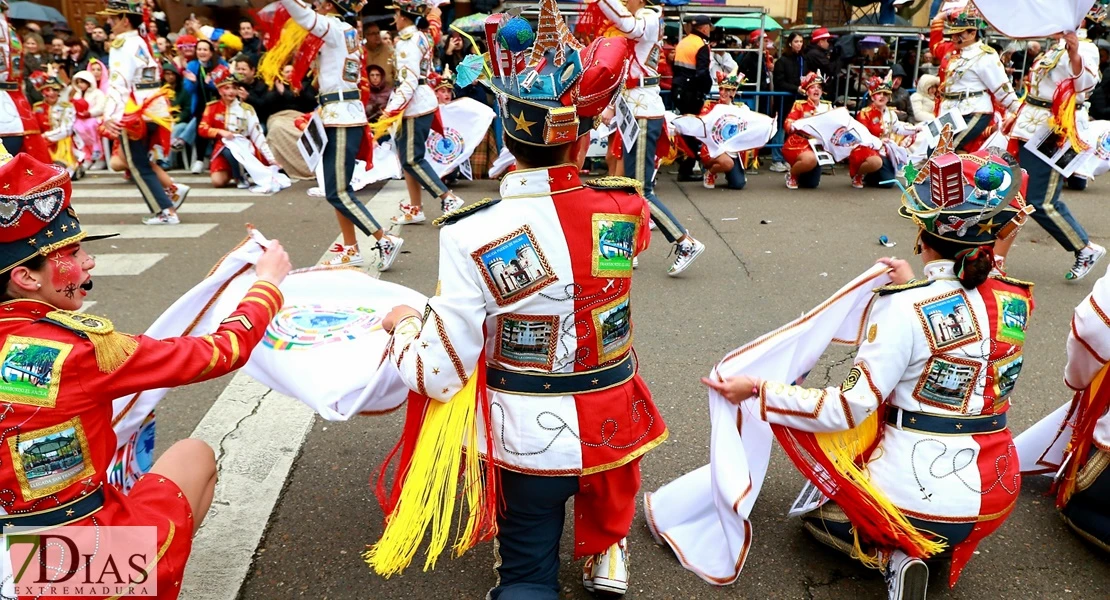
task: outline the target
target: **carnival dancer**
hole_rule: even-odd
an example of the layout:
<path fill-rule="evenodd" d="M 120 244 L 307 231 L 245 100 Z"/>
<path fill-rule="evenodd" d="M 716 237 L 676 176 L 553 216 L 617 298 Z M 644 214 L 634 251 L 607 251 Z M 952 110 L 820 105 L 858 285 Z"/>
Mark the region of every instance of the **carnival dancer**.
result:
<path fill-rule="evenodd" d="M 76 120 L 76 110 L 72 104 L 60 98 L 64 85 L 55 75 L 37 71 L 30 75 L 31 83 L 44 99 L 34 104 L 32 108 L 39 122 L 40 129 L 48 143 L 52 162 L 64 167 L 73 179 L 78 179 L 84 174 L 77 157 L 74 141 L 74 128 Z"/>
<path fill-rule="evenodd" d="M 140 35 L 139 29 L 144 23 L 144 0 L 106 0 L 106 8 L 96 14 L 106 16 L 115 37 L 109 52 L 109 68 L 107 98 L 101 124 L 102 134 L 118 142 L 126 162 L 127 171 L 153 215 L 142 220 L 146 225 L 175 225 L 180 223 L 176 210 L 185 200 L 184 192 L 173 199 L 154 169 L 152 155 L 157 158 L 168 156 L 170 131 L 172 120 L 169 104 L 159 90 L 162 84 L 159 62 L 149 41 Z M 138 108 L 136 114 L 127 110 L 129 100 Z"/>
<path fill-rule="evenodd" d="M 0 464 L 0 486 L 5 496 L 5 527 L 24 526 L 48 528 L 63 525 L 98 527 L 100 544 L 111 544 L 116 526 L 157 527 L 157 599 L 177 599 L 192 540 L 211 504 L 217 474 L 214 451 L 202 441 L 190 439 L 171 445 L 126 495 L 108 483 L 108 472 L 118 444 L 113 428 L 113 400 L 148 390 L 169 388 L 220 377 L 243 366 L 284 301 L 278 286 L 290 269 L 288 256 L 275 240 L 254 268 L 258 277 L 232 315 L 212 335 L 161 339 L 119 333 L 107 319 L 77 312 L 93 284 L 94 259 L 82 245 L 90 240 L 71 207 L 71 183 L 65 170 L 21 153 L 0 166 L 0 180 L 11 186 L 4 195 L 20 208 L 11 219 L 0 221 L 0 283 L 4 313 L 0 336 L 6 371 L 53 373 L 47 378 L 24 377 L 19 386 L 4 378 L 5 419 L 12 442 Z M 7 597 L 16 598 L 10 573 L 0 590 Z M 61 460 L 64 465 L 40 468 L 46 460 Z"/>
<path fill-rule="evenodd" d="M 41 135 L 38 122 L 33 113 L 32 107 L 23 94 L 23 85 L 22 44 L 13 27 L 8 22 L 7 13 L 9 6 L 8 0 L 0 0 L 0 141 L 8 153 L 14 155 L 20 152 L 28 153 L 43 162 L 50 162 L 50 155 L 47 144 Z"/>
<path fill-rule="evenodd" d="M 854 188 L 863 188 L 865 184 L 875 187 L 888 188 L 893 186 L 898 167 L 890 147 L 895 144 L 893 135 L 911 136 L 917 133 L 918 128 L 899 120 L 897 111 L 888 105 L 893 93 L 892 79 L 873 77 L 868 83 L 871 103 L 857 114 L 856 119 L 865 126 L 869 132 L 883 142 L 883 147 L 877 150 L 866 146 L 860 145 L 853 149 L 849 157 L 849 172 L 852 179 L 851 183 Z"/>
<path fill-rule="evenodd" d="M 234 180 L 240 190 L 250 187 L 243 169 L 230 150 L 224 146 L 224 139 L 240 136 L 250 140 L 258 157 L 270 165 L 277 165 L 277 161 L 266 140 L 254 108 L 238 98 L 243 87 L 240 80 L 223 64 L 212 71 L 212 80 L 221 98 L 208 104 L 198 125 L 198 134 L 206 137 L 216 139 L 210 163 L 211 181 L 214 187 L 224 187 Z"/>
<path fill-rule="evenodd" d="M 1106 253 L 1105 248 L 1090 241 L 1088 234 L 1060 197 L 1065 178 L 1053 166 L 1025 147 L 1028 140 L 1051 134 L 1056 141 L 1053 150 L 1066 144 L 1079 154 L 1088 147 L 1080 138 L 1076 125 L 1076 111 L 1099 82 L 1099 51 L 1094 44 L 1072 32 L 1056 34 L 1056 43 L 1038 57 L 1026 75 L 1028 91 L 1010 131 L 1011 153 L 1017 155 L 1022 167 L 1029 173 L 1028 202 L 1038 209 L 1030 216 L 1065 249 L 1074 254 L 1074 264 L 1064 277 L 1069 280 L 1083 279 Z"/>
<path fill-rule="evenodd" d="M 1073 425 L 1073 433 L 1056 480 L 1057 505 L 1066 523 L 1083 538 L 1105 551 L 1110 551 L 1110 480 L 1110 394 L 1100 374 L 1104 374 L 1110 355 L 1110 325 L 1105 317 L 1105 311 L 1110 305 L 1110 275 L 1105 275 L 1096 282 L 1092 291 L 1075 309 L 1067 344 L 1067 360 L 1064 383 L 1076 392 L 1066 420 Z"/>
<path fill-rule="evenodd" d="M 799 87 L 806 92 L 806 99 L 795 101 L 784 122 L 784 128 L 788 135 L 783 147 L 783 155 L 791 167 L 785 178 L 787 189 L 796 189 L 800 187 L 815 188 L 820 185 L 821 171 L 816 154 L 810 144 L 811 136 L 799 130 L 795 131 L 793 125 L 796 120 L 824 113 L 832 109 L 831 103 L 822 99 L 825 78 L 820 71 L 814 71 L 804 76 Z"/>
<path fill-rule="evenodd" d="M 501 199 L 482 201 L 440 219 L 441 288 L 424 310 L 398 305 L 382 323 L 394 335 L 388 350 L 411 391 L 403 455 L 411 458 L 402 490 L 384 503 L 390 521 L 383 536 L 366 557 L 380 574 L 394 573 L 405 566 L 416 548 L 397 541 L 409 513 L 392 506 L 417 508 L 408 500 L 431 483 L 412 479 L 430 455 L 420 443 L 409 453 L 409 441 L 443 440 L 457 449 L 463 432 L 432 429 L 442 411 L 477 411 L 482 415 L 469 445 L 486 456 L 485 500 L 479 513 L 489 519 L 485 533 L 497 536 L 499 582 L 488 594 L 494 600 L 559 598 L 559 548 L 566 500 L 575 496 L 574 558 L 588 557 L 583 570 L 583 585 L 593 591 L 623 595 L 628 586 L 626 537 L 634 517 L 641 456 L 667 438 L 667 429 L 637 371 L 631 348 L 633 328 L 629 308 L 633 257 L 647 247 L 649 209 L 634 180 L 614 177 L 582 182 L 570 156 L 575 141 L 591 131 L 594 121 L 619 90 L 626 73 L 629 47 L 611 38 L 597 38 L 584 50 L 565 26 L 554 0 L 541 0 L 538 26 L 541 34 L 519 72 L 491 78 L 502 110 L 506 144 L 520 167 L 501 181 Z M 552 435 L 545 418 L 564 423 L 565 435 Z M 529 27 L 520 17 L 502 20 L 515 32 Z M 474 536 L 456 545 L 456 552 L 483 538 L 477 527 Z M 480 475 L 476 451 L 464 477 Z M 528 84 L 536 79 L 555 83 L 544 90 Z M 410 425 L 422 419 L 424 432 Z"/>
<path fill-rule="evenodd" d="M 98 130 L 99 120 L 103 113 L 106 96 L 98 87 L 92 74 L 86 70 L 75 73 L 72 80 L 72 93 L 70 98 L 76 110 L 75 135 L 81 139 L 82 152 L 79 158 L 86 171 L 103 169 L 107 164 Z"/>
<path fill-rule="evenodd" d="M 659 144 L 667 144 L 668 137 L 664 115 L 666 111 L 660 93 L 658 67 L 663 43 L 662 11 L 658 8 L 646 6 L 646 0 L 620 0 L 597 0 L 601 10 L 621 34 L 633 43 L 633 54 L 624 97 L 639 124 L 639 136 L 631 148 L 623 148 L 623 174 L 640 182 L 651 209 L 651 217 L 669 243 L 674 244 L 675 260 L 668 270 L 668 275 L 675 276 L 687 269 L 705 250 L 704 244 L 692 237 L 686 229 L 655 193 L 656 157 Z M 603 120 L 612 120 L 614 113 L 611 107 L 603 116 Z M 698 55 L 696 48 L 692 55 Z M 704 51 L 708 56 L 708 47 Z M 697 105 L 700 111 L 700 100 Z"/>
<path fill-rule="evenodd" d="M 325 197 L 336 210 L 343 241 L 332 249 L 335 255 L 328 263 L 334 265 L 360 265 L 363 261 L 355 234 L 355 227 L 376 240 L 375 249 L 379 252 L 378 271 L 389 270 L 399 255 L 403 239 L 385 233 L 367 208 L 349 188 L 357 157 L 370 157 L 369 150 L 372 140 L 368 130 L 365 110 L 359 89 L 359 83 L 364 74 L 358 28 L 347 21 L 358 14 L 365 0 L 332 0 L 318 2 L 318 11 L 299 0 L 281 0 L 291 19 L 307 32 L 307 36 L 279 40 L 264 61 L 277 57 L 290 57 L 304 50 L 302 42 L 310 39 L 309 46 L 317 49 L 320 115 L 328 139 L 322 159 Z M 285 60 L 278 60 L 278 69 L 284 65 Z"/>
<path fill-rule="evenodd" d="M 1033 306 L 1030 283 L 1007 278 L 993 271 L 992 250 L 996 240 L 1011 233 L 1023 208 L 1020 171 L 983 151 L 970 156 L 952 153 L 948 135 L 927 163 L 906 171 L 910 185 L 899 212 L 919 226 L 917 249 L 924 263 L 924 277 L 918 281 L 906 260 L 884 259 L 896 284 L 878 288 L 852 369 L 842 384 L 824 389 L 812 389 L 740 376 L 723 381 L 702 380 L 733 402 L 758 400 L 762 417 L 776 427 L 775 434 L 797 466 L 831 501 L 804 516 L 804 527 L 819 540 L 884 570 L 893 599 L 924 599 L 929 571 L 922 558 L 951 557 L 948 585 L 954 585 L 978 543 L 1000 526 L 1013 509 L 1021 485 L 1018 459 L 1006 424 L 1011 395 L 1019 376 L 1027 325 Z M 841 431 L 831 451 L 814 436 Z M 928 467 L 938 463 L 950 464 L 948 470 Z M 985 189 L 969 185 L 969 180 L 988 185 Z"/>
<path fill-rule="evenodd" d="M 465 202 L 448 189 L 425 158 L 426 142 L 435 122 L 438 105 L 436 94 L 427 83 L 427 76 L 433 72 L 433 54 L 439 41 L 441 24 L 439 8 L 427 0 L 400 0 L 386 8 L 394 9 L 394 20 L 398 32 L 394 42 L 394 65 L 398 76 L 384 112 L 383 120 L 401 120 L 394 138 L 408 190 L 409 202 L 400 204 L 400 215 L 392 217 L 393 223 L 412 224 L 423 222 L 425 218 L 422 207 L 421 186 L 439 200 L 444 214 L 462 207 Z M 427 33 L 420 29 L 427 24 Z"/>
<path fill-rule="evenodd" d="M 1003 122 L 1008 121 L 1020 104 L 1008 76 L 995 50 L 980 40 L 980 29 L 986 27 L 977 9 L 970 1 L 965 7 L 937 15 L 931 25 L 930 48 L 934 56 L 941 57 L 940 86 L 938 116 L 950 111 L 959 112 L 967 127 L 955 136 L 956 149 L 962 151 L 975 151 L 988 138 L 995 123 L 995 103 L 1005 112 Z M 944 41 L 944 36 L 949 36 L 949 41 Z"/>
<path fill-rule="evenodd" d="M 724 152 L 714 157 L 709 156 L 708 147 L 702 143 L 700 155 L 703 172 L 703 186 L 708 189 L 713 189 L 716 185 L 717 174 L 725 174 L 728 189 L 741 190 L 746 186 L 746 176 L 742 159 L 738 152 Z M 718 73 L 717 80 L 719 95 L 717 102 L 706 102 L 701 112 L 701 116 L 709 114 L 716 105 L 732 106 L 739 87 L 745 82 L 747 76 L 734 70 L 731 74 Z"/>

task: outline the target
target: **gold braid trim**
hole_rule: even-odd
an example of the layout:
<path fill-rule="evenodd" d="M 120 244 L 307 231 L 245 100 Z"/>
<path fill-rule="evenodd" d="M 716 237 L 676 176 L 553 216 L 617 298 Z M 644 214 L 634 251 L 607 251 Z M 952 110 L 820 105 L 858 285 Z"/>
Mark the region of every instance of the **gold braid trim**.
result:
<path fill-rule="evenodd" d="M 621 189 L 631 191 L 635 191 L 638 195 L 643 195 L 643 184 L 638 180 L 621 176 L 604 176 L 602 177 L 589 179 L 584 182 L 585 186 L 597 189 Z"/>
<path fill-rule="evenodd" d="M 92 343 L 97 364 L 100 371 L 107 374 L 115 371 L 136 351 L 139 343 L 134 337 L 117 332 L 109 319 L 66 310 L 53 310 L 45 318 L 67 329 L 81 333 Z"/>

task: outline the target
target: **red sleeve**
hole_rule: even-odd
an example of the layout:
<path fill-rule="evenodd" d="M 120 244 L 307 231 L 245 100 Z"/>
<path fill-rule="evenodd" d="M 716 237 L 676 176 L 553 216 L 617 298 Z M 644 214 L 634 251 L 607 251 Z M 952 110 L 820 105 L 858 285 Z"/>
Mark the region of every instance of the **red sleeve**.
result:
<path fill-rule="evenodd" d="M 651 239 L 651 230 L 649 224 L 651 220 L 649 202 L 641 197 L 643 204 L 641 214 L 642 221 L 639 231 L 639 239 L 637 242 L 638 247 L 636 256 L 648 249 Z"/>
<path fill-rule="evenodd" d="M 865 126 L 871 134 L 877 137 L 882 137 L 882 126 L 881 119 L 879 123 L 873 122 L 873 115 L 875 111 L 870 107 L 866 107 L 858 113 L 857 112 L 856 118 L 860 123 L 865 125 Z"/>
<path fill-rule="evenodd" d="M 208 138 L 216 138 L 217 136 L 215 129 L 219 129 L 216 125 L 215 117 L 218 109 L 221 105 L 220 103 L 214 103 L 206 106 L 203 114 L 197 129 L 200 136 Z"/>
<path fill-rule="evenodd" d="M 801 101 L 796 101 L 793 106 L 784 123 L 784 127 L 787 133 L 793 132 L 793 122 L 804 117 L 804 111 L 800 108 Z"/>
<path fill-rule="evenodd" d="M 277 287 L 267 282 L 258 281 L 248 291 L 236 309 L 213 334 L 196 337 L 188 336 L 157 339 L 146 336 L 136 336 L 137 347 L 121 366 L 109 373 L 102 372 L 94 363 L 83 366 L 81 382 L 85 390 L 99 397 L 116 398 L 146 390 L 175 387 L 217 378 L 241 367 L 247 362 L 253 349 L 262 338 L 269 323 L 284 303 L 283 295 Z M 95 358 L 90 351 L 87 359 L 94 362 Z"/>
<path fill-rule="evenodd" d="M 935 58 L 939 59 L 944 57 L 952 48 L 952 43 L 945 41 L 943 33 L 943 25 L 938 25 L 931 26 L 930 31 L 929 48 Z"/>
<path fill-rule="evenodd" d="M 436 16 L 429 16 L 428 18 L 429 26 L 427 32 L 427 34 L 431 40 L 433 46 L 436 46 L 440 43 L 442 31 L 442 24 L 440 18 Z"/>

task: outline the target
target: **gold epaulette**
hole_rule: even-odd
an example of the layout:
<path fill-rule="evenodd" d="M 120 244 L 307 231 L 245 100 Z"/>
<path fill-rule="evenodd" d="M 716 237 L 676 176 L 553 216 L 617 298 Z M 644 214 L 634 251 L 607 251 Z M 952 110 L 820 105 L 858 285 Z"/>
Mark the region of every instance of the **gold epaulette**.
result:
<path fill-rule="evenodd" d="M 634 191 L 638 194 L 643 195 L 643 187 L 641 182 L 635 179 L 621 176 L 605 176 L 597 178 L 589 179 L 584 182 L 585 186 L 595 189 L 604 189 L 608 190 L 617 189 L 629 191 Z"/>
<path fill-rule="evenodd" d="M 900 284 L 890 284 L 876 288 L 873 291 L 881 296 L 889 295 L 903 291 L 927 286 L 932 284 L 934 280 L 925 279 L 923 280 L 912 280 L 906 283 Z"/>
<path fill-rule="evenodd" d="M 110 373 L 116 370 L 134 353 L 138 346 L 138 341 L 130 336 L 116 332 L 111 321 L 105 318 L 72 311 L 58 309 L 48 313 L 42 320 L 70 330 L 87 339 L 92 343 L 97 364 L 101 372 Z"/>
<path fill-rule="evenodd" d="M 407 40 L 411 39 L 414 35 L 414 33 L 410 31 L 409 33 L 405 34 L 399 34 L 398 37 L 399 37 L 403 40 Z"/>
<path fill-rule="evenodd" d="M 997 54 L 997 51 L 986 43 L 981 43 L 980 45 L 982 50 L 986 53 L 993 54 Z"/>
<path fill-rule="evenodd" d="M 123 47 L 125 43 L 126 38 L 117 38 L 111 42 L 110 46 L 114 49 L 119 49 Z"/>
<path fill-rule="evenodd" d="M 1031 290 L 1035 284 L 1031 282 L 1010 277 L 1002 275 L 994 275 L 992 278 L 1006 283 Z"/>
<path fill-rule="evenodd" d="M 437 218 L 433 222 L 433 226 L 441 226 L 453 223 L 475 213 L 480 210 L 484 209 L 499 203 L 501 199 L 486 198 L 472 204 L 466 205 L 458 209 L 445 214 Z"/>
<path fill-rule="evenodd" d="M 206 103 L 206 107 L 215 104 L 223 102 L 219 99 L 215 99 L 217 100 L 208 101 L 210 102 Z"/>

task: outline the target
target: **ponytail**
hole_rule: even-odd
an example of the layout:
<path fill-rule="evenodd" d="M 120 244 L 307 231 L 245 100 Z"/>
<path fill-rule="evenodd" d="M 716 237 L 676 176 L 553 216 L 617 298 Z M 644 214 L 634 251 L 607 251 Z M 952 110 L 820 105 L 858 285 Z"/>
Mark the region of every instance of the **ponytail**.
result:
<path fill-rule="evenodd" d="M 923 231 L 921 238 L 923 242 L 945 259 L 954 261 L 957 278 L 965 289 L 973 289 L 979 286 L 987 280 L 995 265 L 994 248 L 994 241 L 988 244 L 973 246 L 955 243 L 930 233 Z"/>

